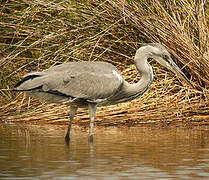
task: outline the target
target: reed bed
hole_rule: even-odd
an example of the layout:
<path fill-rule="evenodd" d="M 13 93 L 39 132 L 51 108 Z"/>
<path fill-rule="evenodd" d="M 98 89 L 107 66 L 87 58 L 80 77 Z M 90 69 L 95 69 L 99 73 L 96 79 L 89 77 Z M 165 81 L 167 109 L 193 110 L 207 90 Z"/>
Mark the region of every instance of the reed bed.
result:
<path fill-rule="evenodd" d="M 209 3 L 205 1 L 186 0 L 182 1 L 157 0 L 139 1 L 135 0 L 75 1 L 60 0 L 54 1 L 50 0 L 40 1 L 9 0 L 1 2 L 0 33 L 0 64 L 1 68 L 0 111 L 0 121 L 11 122 L 67 124 L 69 107 L 52 104 L 43 104 L 22 94 L 12 92 L 5 89 L 12 89 L 13 85 L 27 72 L 42 70 L 60 63 L 74 61 L 105 61 L 114 64 L 122 73 L 125 79 L 131 83 L 138 81 L 140 77 L 133 64 L 133 56 L 142 43 L 159 42 L 166 46 L 171 53 L 174 60 L 194 84 L 194 88 L 188 87 L 175 76 L 152 61 L 150 62 L 154 69 L 155 78 L 151 88 L 141 97 L 130 102 L 98 109 L 96 120 L 96 124 L 101 126 L 120 125 L 126 125 L 130 126 L 155 124 L 165 126 L 172 124 L 177 125 L 205 125 L 209 123 L 209 44 L 208 39 Z M 88 124 L 88 111 L 80 110 L 74 122 L 76 124 L 84 125 Z"/>

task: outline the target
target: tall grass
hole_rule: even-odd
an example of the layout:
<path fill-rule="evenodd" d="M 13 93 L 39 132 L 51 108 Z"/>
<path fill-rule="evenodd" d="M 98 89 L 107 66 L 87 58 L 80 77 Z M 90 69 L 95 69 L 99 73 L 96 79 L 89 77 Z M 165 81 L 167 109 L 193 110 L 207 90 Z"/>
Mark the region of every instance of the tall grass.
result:
<path fill-rule="evenodd" d="M 207 114 L 208 110 L 209 66 L 209 29 L 208 25 L 209 19 L 209 3 L 204 0 L 197 1 L 193 0 L 180 0 L 176 1 L 164 0 L 148 0 L 144 1 L 130 0 L 114 0 L 98 1 L 100 0 L 86 1 L 82 0 L 76 1 L 59 0 L 37 1 L 11 0 L 1 2 L 0 13 L 1 13 L 0 22 L 0 64 L 1 68 L 0 73 L 1 97 L 0 95 L 2 120 L 9 119 L 37 120 L 39 119 L 53 121 L 53 117 L 62 121 L 66 120 L 67 114 L 63 114 L 63 107 L 61 112 L 59 106 L 49 105 L 44 108 L 41 104 L 34 100 L 29 101 L 23 94 L 18 95 L 2 89 L 11 89 L 14 85 L 25 73 L 44 69 L 64 62 L 77 61 L 106 61 L 112 63 L 119 68 L 126 80 L 133 83 L 139 79 L 137 72 L 134 67 L 132 59 L 135 52 L 142 43 L 159 42 L 166 46 L 171 53 L 173 58 L 195 85 L 195 89 L 190 89 L 182 84 L 170 73 L 153 62 L 150 63 L 154 66 L 155 78 L 150 90 L 142 97 L 132 102 L 103 109 L 98 112 L 98 121 L 102 120 L 106 115 L 110 114 L 111 122 L 115 123 L 154 122 L 160 121 L 163 119 L 179 120 L 188 119 L 203 119 L 208 118 Z M 82 112 L 80 116 L 85 123 L 85 116 Z M 25 110 L 26 114 L 16 115 Z M 12 113 L 17 116 L 11 116 Z M 116 110 L 116 114 L 112 112 Z"/>
<path fill-rule="evenodd" d="M 128 21 L 131 25 L 137 29 L 138 33 L 142 36 L 145 41 L 160 42 L 166 45 L 172 54 L 175 60 L 182 65 L 186 72 L 190 72 L 190 74 L 199 87 L 208 87 L 209 83 L 209 41 L 208 37 L 209 33 L 208 22 L 208 14 L 205 14 L 206 8 L 206 1 L 202 0 L 203 1 L 159 1 L 153 0 L 149 1 L 145 1 L 138 3 L 135 1 L 125 1 L 119 0 L 113 1 L 109 0 L 112 6 L 114 6 L 122 17 Z M 208 3 L 207 6 L 208 9 Z"/>

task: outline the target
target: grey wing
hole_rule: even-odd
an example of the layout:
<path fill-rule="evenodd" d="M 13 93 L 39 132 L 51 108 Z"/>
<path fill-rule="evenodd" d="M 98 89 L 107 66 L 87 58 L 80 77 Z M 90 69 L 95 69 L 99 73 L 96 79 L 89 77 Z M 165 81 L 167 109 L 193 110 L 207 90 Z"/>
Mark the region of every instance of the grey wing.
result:
<path fill-rule="evenodd" d="M 53 92 L 57 92 L 61 94 L 77 98 L 85 99 L 91 101 L 96 101 L 101 99 L 105 99 L 112 96 L 118 92 L 123 83 L 123 80 L 119 73 L 115 70 L 111 71 L 113 72 L 102 74 L 99 73 L 101 72 L 73 72 L 52 73 L 48 75 L 48 79 L 46 79 L 46 81 L 43 86 L 43 90 L 46 91 Z"/>
<path fill-rule="evenodd" d="M 27 74 L 15 87 L 16 90 L 25 91 L 42 91 L 44 92 L 62 96 L 69 96 L 69 97 L 85 99 L 91 101 L 97 101 L 101 99 L 105 99 L 114 96 L 121 88 L 124 81 L 120 74 L 114 66 L 108 63 L 68 63 L 59 65 L 41 72 L 36 72 Z"/>

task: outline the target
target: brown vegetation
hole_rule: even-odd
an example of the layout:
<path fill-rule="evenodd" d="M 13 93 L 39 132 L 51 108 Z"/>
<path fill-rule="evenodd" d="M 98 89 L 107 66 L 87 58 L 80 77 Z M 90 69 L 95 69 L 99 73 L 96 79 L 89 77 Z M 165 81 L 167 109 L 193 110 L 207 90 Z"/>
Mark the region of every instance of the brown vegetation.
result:
<path fill-rule="evenodd" d="M 138 1 L 136 0 L 74 1 L 61 0 L 53 1 L 12 0 L 6 1 L 1 2 L 0 33 L 0 95 L 0 121 L 5 121 L 44 123 L 68 123 L 68 107 L 57 105 L 44 105 L 35 100 L 29 99 L 23 94 L 14 93 L 4 89 L 12 89 L 13 85 L 27 72 L 42 70 L 59 63 L 74 61 L 106 61 L 114 64 L 122 73 L 127 81 L 134 83 L 140 78 L 133 64 L 132 58 L 141 43 L 154 42 L 159 42 L 165 45 L 171 53 L 172 57 L 194 84 L 194 88 L 187 87 L 184 82 L 180 82 L 169 72 L 151 61 L 154 67 L 155 79 L 150 89 L 141 97 L 131 102 L 99 109 L 96 118 L 97 125 L 125 125 L 148 124 L 152 123 L 161 125 L 178 124 L 194 124 L 200 125 L 209 123 L 209 43 L 208 39 L 209 35 L 209 2 L 202 0 L 198 1 L 192 0 L 177 1 L 159 0 Z M 86 111 L 80 111 L 74 123 L 81 124 L 88 124 L 88 116 Z"/>

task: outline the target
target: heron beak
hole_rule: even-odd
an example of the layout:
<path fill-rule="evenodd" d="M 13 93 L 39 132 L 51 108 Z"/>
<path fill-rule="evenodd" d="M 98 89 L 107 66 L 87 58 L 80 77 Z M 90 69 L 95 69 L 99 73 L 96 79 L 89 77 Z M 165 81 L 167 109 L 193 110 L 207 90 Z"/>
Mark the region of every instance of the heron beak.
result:
<path fill-rule="evenodd" d="M 171 67 L 173 72 L 177 73 L 179 75 L 184 79 L 186 83 L 192 87 L 194 87 L 187 77 L 186 76 L 181 70 L 173 61 L 173 60 L 170 59 L 169 63 Z"/>

